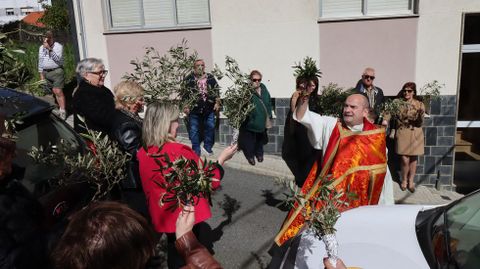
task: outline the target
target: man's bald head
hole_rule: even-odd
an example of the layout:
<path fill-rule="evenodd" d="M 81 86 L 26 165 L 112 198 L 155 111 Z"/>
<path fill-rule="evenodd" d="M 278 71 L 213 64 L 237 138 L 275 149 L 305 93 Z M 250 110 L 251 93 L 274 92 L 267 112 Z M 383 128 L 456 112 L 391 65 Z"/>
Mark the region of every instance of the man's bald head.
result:
<path fill-rule="evenodd" d="M 348 96 L 347 99 L 354 99 L 359 101 L 363 107 L 364 108 L 369 108 L 369 102 L 367 97 L 363 94 L 360 94 L 356 93 Z"/>
<path fill-rule="evenodd" d="M 353 94 L 348 96 L 345 102 L 343 110 L 343 119 L 346 125 L 352 128 L 354 125 L 358 125 L 363 123 L 363 117 L 367 117 L 369 109 L 369 104 L 368 100 L 365 95 L 361 94 Z"/>

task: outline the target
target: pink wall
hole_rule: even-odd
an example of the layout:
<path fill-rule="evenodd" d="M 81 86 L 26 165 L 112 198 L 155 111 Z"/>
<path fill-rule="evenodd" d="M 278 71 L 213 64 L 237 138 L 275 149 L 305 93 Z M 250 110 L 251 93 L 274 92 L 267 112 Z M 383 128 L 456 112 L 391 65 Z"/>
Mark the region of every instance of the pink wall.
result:
<path fill-rule="evenodd" d="M 408 81 L 415 81 L 417 18 L 396 18 L 398 19 L 375 20 L 365 20 L 319 23 L 320 39 L 320 68 L 323 73 L 320 85 L 325 85 L 330 82 L 334 82 L 345 88 L 354 87 L 359 79 L 365 67 L 369 66 L 376 69 L 376 78 L 374 83 L 383 89 L 386 95 L 396 95 L 404 83 Z"/>
<path fill-rule="evenodd" d="M 112 88 L 120 81 L 122 76 L 127 72 L 133 71 L 133 65 L 130 64 L 130 60 L 141 59 L 145 53 L 145 47 L 154 47 L 162 56 L 171 47 L 181 43 L 182 39 L 186 39 L 190 48 L 196 50 L 201 58 L 206 60 L 207 70 L 211 70 L 213 58 L 212 54 L 211 29 L 202 29 L 200 30 L 166 31 L 160 32 L 131 33 L 119 34 L 106 34 L 106 40 L 108 55 L 109 67 L 109 74 L 111 81 Z"/>

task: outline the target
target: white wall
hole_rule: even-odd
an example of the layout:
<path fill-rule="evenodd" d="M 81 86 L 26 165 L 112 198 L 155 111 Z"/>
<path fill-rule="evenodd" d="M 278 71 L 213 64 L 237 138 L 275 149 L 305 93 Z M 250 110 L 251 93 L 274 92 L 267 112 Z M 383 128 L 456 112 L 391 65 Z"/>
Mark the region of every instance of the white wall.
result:
<path fill-rule="evenodd" d="M 436 80 L 446 85 L 441 94 L 448 95 L 456 95 L 458 86 L 461 49 L 462 23 L 462 12 L 480 12 L 480 0 L 421 0 L 419 8 L 420 18 L 419 18 L 417 42 L 417 60 L 416 77 L 417 85 L 423 85 L 428 82 Z"/>
<path fill-rule="evenodd" d="M 210 0 L 211 10 L 213 61 L 223 67 L 226 55 L 234 57 L 239 63 L 241 69 L 245 72 L 249 72 L 254 69 L 260 70 L 263 74 L 263 81 L 273 97 L 290 97 L 295 87 L 292 65 L 307 56 L 311 56 L 318 61 L 319 57 L 319 34 L 317 22 L 318 16 L 318 0 L 312 0 L 232 0 Z M 225 85 L 225 79 L 219 83 Z"/>
<path fill-rule="evenodd" d="M 17 8 L 30 6 L 32 7 L 41 9 L 42 4 L 40 2 L 39 4 L 37 0 L 0 0 L 0 8 Z M 51 4 L 51 1 L 49 0 L 47 1 L 46 1 L 43 3 L 50 4 Z"/>
<path fill-rule="evenodd" d="M 105 36 L 103 35 L 105 27 L 104 20 L 104 16 L 102 2 L 97 0 L 93 1 L 89 0 L 74 0 L 74 4 L 77 27 L 77 31 L 80 51 L 80 56 L 84 58 L 93 57 L 102 59 L 106 69 L 110 69 L 108 61 L 108 54 Z M 80 27 L 80 22 L 78 19 L 79 9 L 78 11 L 79 5 L 83 14 L 83 36 Z M 107 75 L 105 82 L 105 86 L 110 87 L 110 79 Z M 81 42 L 84 40 L 86 50 L 83 51 Z M 120 52 L 109 52 L 112 53 L 122 53 Z"/>

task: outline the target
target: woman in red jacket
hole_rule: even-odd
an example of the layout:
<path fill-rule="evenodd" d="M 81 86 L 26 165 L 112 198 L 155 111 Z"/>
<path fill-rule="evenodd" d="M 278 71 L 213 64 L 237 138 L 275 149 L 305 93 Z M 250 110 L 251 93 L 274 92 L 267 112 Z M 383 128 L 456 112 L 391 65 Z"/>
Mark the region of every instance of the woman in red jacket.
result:
<path fill-rule="evenodd" d="M 162 172 L 157 170 L 161 167 L 165 166 L 165 159 L 157 157 L 167 155 L 172 162 L 181 157 L 199 162 L 201 161 L 196 153 L 189 147 L 175 141 L 176 133 L 178 127 L 179 109 L 174 105 L 170 103 L 160 103 L 156 102 L 149 105 L 146 112 L 143 124 L 142 136 L 145 148 L 140 149 L 137 154 L 139 165 L 140 175 L 154 229 L 160 233 L 166 233 L 168 238 L 168 268 L 179 268 L 184 264 L 181 258 L 177 253 L 174 246 L 175 238 L 175 224 L 181 209 L 178 207 L 172 211 L 170 201 L 160 207 L 160 201 L 167 191 L 160 186 L 165 180 Z M 217 166 L 213 170 L 214 178 L 219 180 L 212 183 L 213 190 L 218 188 L 223 174 L 222 165 L 234 155 L 237 149 L 236 144 L 227 148 L 218 156 L 218 162 L 211 164 Z M 195 223 L 197 224 L 206 220 L 211 217 L 211 213 L 208 200 L 204 198 L 195 198 L 194 206 L 195 208 Z"/>

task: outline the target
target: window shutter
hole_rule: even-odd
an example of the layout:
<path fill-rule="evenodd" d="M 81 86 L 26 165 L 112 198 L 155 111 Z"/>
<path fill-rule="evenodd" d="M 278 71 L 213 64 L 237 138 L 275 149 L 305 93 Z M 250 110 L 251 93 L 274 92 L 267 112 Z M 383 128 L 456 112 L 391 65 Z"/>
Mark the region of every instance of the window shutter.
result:
<path fill-rule="evenodd" d="M 382 15 L 403 14 L 408 14 L 412 12 L 409 8 L 409 0 L 368 0 L 367 5 L 367 15 Z"/>
<path fill-rule="evenodd" d="M 141 8 L 139 0 L 110 0 L 111 20 L 112 27 L 124 27 L 141 26 L 142 22 L 141 21 Z"/>
<path fill-rule="evenodd" d="M 177 14 L 178 24 L 204 23 L 208 23 L 210 21 L 209 8 L 209 0 L 177 0 Z"/>
<path fill-rule="evenodd" d="M 174 15 L 174 5 L 173 0 L 143 0 L 144 17 L 145 21 L 145 26 L 174 26 L 175 22 Z"/>
<path fill-rule="evenodd" d="M 321 18 L 338 17 L 360 16 L 362 16 L 362 0 L 321 0 Z"/>

